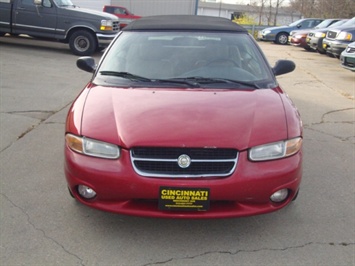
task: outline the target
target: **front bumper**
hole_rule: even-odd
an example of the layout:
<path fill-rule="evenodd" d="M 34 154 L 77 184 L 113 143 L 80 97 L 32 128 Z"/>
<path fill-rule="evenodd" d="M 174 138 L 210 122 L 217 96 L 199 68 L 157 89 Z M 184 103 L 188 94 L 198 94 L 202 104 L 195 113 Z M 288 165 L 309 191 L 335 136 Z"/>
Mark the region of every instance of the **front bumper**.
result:
<path fill-rule="evenodd" d="M 96 35 L 98 42 L 98 46 L 101 47 L 105 47 L 109 46 L 109 45 L 114 38 L 116 37 L 117 33 L 113 34 L 108 34 L 96 33 Z"/>
<path fill-rule="evenodd" d="M 340 57 L 341 64 L 344 68 L 352 71 L 355 72 L 355 53 L 342 53 Z"/>
<path fill-rule="evenodd" d="M 296 38 L 291 36 L 290 38 L 289 36 L 289 43 L 293 46 L 304 48 L 309 48 L 309 47 L 306 41 L 306 38 Z"/>
<path fill-rule="evenodd" d="M 290 203 L 298 191 L 302 174 L 302 151 L 286 159 L 264 162 L 250 162 L 247 158 L 247 152 L 240 152 L 236 170 L 231 176 L 224 178 L 197 178 L 193 179 L 153 178 L 139 176 L 133 169 L 130 159 L 129 151 L 122 150 L 121 158 L 117 160 L 109 160 L 90 157 L 76 153 L 65 147 L 65 172 L 68 186 L 75 198 L 82 203 L 91 207 L 106 211 L 129 215 L 165 218 L 188 218 L 192 219 L 209 218 L 219 218 L 240 217 L 268 213 L 280 209 Z M 208 188 L 210 192 L 210 208 L 206 211 L 162 211 L 158 207 L 159 188 L 166 187 L 191 188 Z M 83 199 L 77 192 L 77 186 L 81 184 L 93 188 L 97 193 L 96 197 L 90 200 Z M 270 195 L 283 188 L 287 188 L 289 192 L 287 199 L 280 203 L 274 203 L 270 201 Z"/>
<path fill-rule="evenodd" d="M 307 37 L 306 42 L 309 47 L 314 50 L 322 52 L 326 52 L 325 51 L 323 48 L 323 39 L 325 38 L 320 38 L 316 37 L 312 36 L 314 37 Z"/>
<path fill-rule="evenodd" d="M 339 58 L 341 54 L 346 48 L 349 43 L 350 42 L 346 42 L 334 40 L 323 39 L 323 48 L 326 52 L 326 53 L 334 56 L 338 58 Z"/>
<path fill-rule="evenodd" d="M 265 34 L 261 32 L 259 32 L 257 38 L 259 39 L 257 40 L 266 41 L 275 41 L 276 39 L 276 34 L 271 33 Z"/>

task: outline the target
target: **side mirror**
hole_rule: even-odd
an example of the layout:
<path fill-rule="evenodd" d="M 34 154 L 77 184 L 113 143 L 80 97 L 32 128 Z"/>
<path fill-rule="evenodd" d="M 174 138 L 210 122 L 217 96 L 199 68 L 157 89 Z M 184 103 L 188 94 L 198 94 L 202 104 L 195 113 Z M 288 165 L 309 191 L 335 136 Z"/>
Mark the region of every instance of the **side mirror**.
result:
<path fill-rule="evenodd" d="M 302 26 L 302 24 L 298 24 L 297 27 L 297 28 L 301 28 Z"/>
<path fill-rule="evenodd" d="M 272 69 L 275 76 L 276 76 L 292 72 L 294 70 L 296 66 L 294 62 L 289 60 L 278 60 L 275 64 L 275 65 Z"/>
<path fill-rule="evenodd" d="M 87 56 L 83 57 L 81 57 L 77 60 L 76 64 L 78 68 L 87 72 L 94 73 L 94 72 L 96 68 L 96 64 L 94 58 Z"/>
<path fill-rule="evenodd" d="M 42 6 L 42 4 L 43 0 L 34 0 L 34 4 L 38 6 Z"/>

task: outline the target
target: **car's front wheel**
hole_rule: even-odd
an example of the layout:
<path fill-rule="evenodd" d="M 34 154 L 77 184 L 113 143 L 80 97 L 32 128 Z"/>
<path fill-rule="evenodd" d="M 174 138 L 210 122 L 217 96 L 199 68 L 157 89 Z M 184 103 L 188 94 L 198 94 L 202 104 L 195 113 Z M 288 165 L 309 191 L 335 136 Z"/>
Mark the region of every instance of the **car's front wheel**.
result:
<path fill-rule="evenodd" d="M 282 33 L 277 34 L 275 42 L 278 44 L 285 45 L 288 43 L 288 36 L 290 35 L 284 32 L 280 32 Z"/>
<path fill-rule="evenodd" d="M 86 30 L 78 30 L 74 32 L 73 32 L 69 39 L 69 44 L 70 48 L 75 55 L 82 56 L 87 56 L 91 55 L 96 51 L 97 47 L 97 42 L 95 36 L 90 32 Z"/>

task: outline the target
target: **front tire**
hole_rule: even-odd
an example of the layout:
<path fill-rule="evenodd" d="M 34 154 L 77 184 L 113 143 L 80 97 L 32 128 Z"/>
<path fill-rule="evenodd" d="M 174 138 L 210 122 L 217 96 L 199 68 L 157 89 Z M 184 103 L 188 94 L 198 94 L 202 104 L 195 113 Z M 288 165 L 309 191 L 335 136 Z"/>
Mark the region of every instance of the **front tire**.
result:
<path fill-rule="evenodd" d="M 288 36 L 290 35 L 284 32 L 280 32 L 282 33 L 277 34 L 276 38 L 276 42 L 277 44 L 286 45 L 288 42 Z"/>
<path fill-rule="evenodd" d="M 293 201 L 295 201 L 297 198 L 299 193 L 299 189 L 294 196 L 292 200 Z"/>
<path fill-rule="evenodd" d="M 90 32 L 86 30 L 78 30 L 74 32 L 73 32 L 69 39 L 69 46 L 73 54 L 80 56 L 87 56 L 91 55 L 96 51 L 97 47 L 97 41 L 94 35 Z"/>

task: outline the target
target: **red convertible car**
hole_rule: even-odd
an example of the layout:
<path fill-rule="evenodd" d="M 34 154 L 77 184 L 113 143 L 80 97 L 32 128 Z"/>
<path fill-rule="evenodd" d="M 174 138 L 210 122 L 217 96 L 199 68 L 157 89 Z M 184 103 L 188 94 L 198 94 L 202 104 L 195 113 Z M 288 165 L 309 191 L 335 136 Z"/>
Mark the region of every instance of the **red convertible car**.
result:
<path fill-rule="evenodd" d="M 269 213 L 283 208 L 295 199 L 299 190 L 302 174 L 302 125 L 299 113 L 291 100 L 280 87 L 275 76 L 294 71 L 295 65 L 292 61 L 280 60 L 271 68 L 258 45 L 245 29 L 227 19 L 203 16 L 171 15 L 146 17 L 131 23 L 121 31 L 104 54 L 98 64 L 90 57 L 79 58 L 77 64 L 79 68 L 92 73 L 91 79 L 72 105 L 67 115 L 65 135 L 65 173 L 70 194 L 81 203 L 100 210 L 129 215 L 168 218 L 219 218 L 238 217 Z"/>

